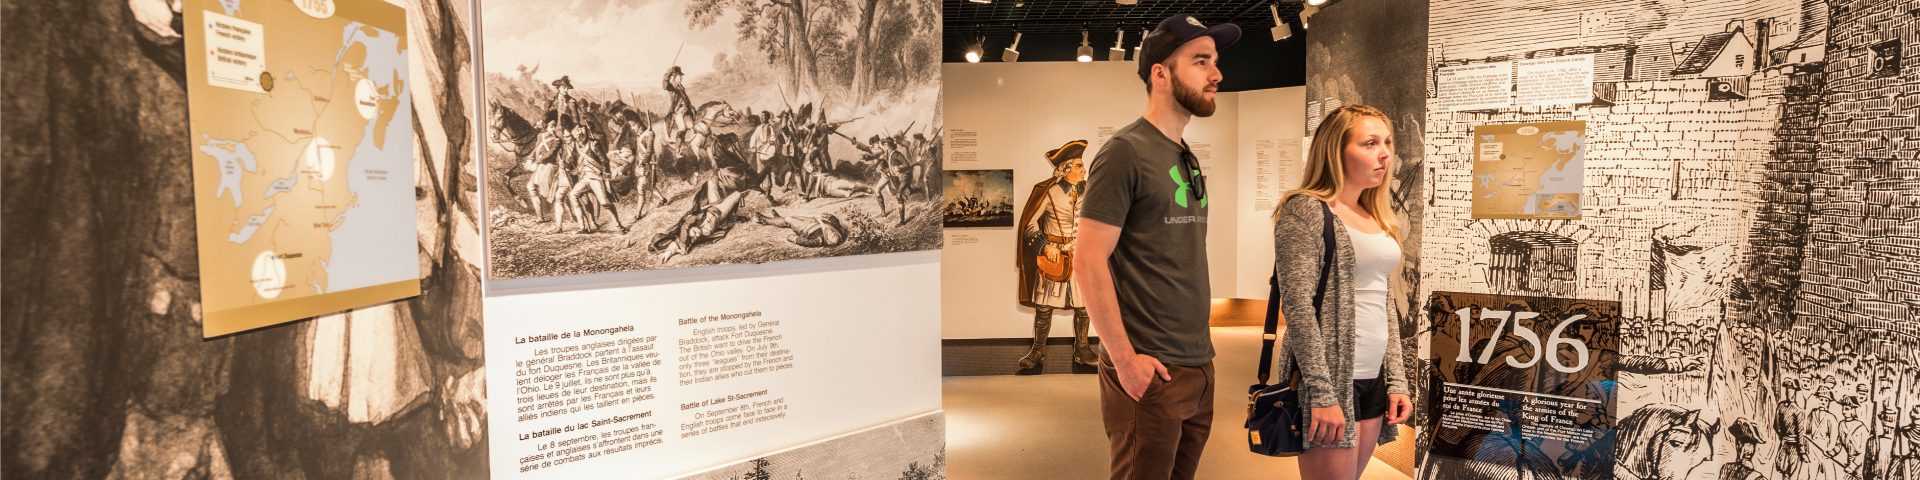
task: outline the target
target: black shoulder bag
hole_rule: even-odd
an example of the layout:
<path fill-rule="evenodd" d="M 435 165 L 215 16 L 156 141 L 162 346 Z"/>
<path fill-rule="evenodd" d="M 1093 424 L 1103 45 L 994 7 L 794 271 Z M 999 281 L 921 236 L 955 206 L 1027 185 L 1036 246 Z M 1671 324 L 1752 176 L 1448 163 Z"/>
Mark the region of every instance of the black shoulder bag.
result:
<path fill-rule="evenodd" d="M 1250 450 L 1257 454 L 1280 457 L 1291 457 L 1306 452 L 1306 443 L 1301 429 L 1306 409 L 1302 407 L 1297 389 L 1300 379 L 1297 361 L 1289 355 L 1291 376 L 1286 383 L 1270 386 L 1266 384 L 1271 371 L 1281 300 L 1277 272 L 1270 278 L 1269 303 L 1267 307 L 1257 383 L 1249 388 L 1248 418 L 1246 422 Z M 1322 237 L 1324 247 L 1323 261 L 1313 303 L 1316 313 L 1321 312 L 1334 252 L 1337 247 L 1333 230 L 1333 211 L 1323 203 L 1324 217 Z"/>

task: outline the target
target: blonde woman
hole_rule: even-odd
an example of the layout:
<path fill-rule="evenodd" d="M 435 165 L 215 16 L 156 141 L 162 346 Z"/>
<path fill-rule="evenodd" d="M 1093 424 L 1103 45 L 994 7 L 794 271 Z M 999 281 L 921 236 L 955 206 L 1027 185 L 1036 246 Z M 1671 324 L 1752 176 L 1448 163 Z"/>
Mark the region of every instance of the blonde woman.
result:
<path fill-rule="evenodd" d="M 1393 144 L 1389 117 L 1372 107 L 1351 104 L 1328 114 L 1313 138 L 1300 188 L 1287 193 L 1275 215 L 1276 261 L 1283 311 L 1287 326 L 1280 356 L 1279 379 L 1289 379 L 1297 364 L 1301 402 L 1309 411 L 1303 428 L 1308 449 L 1299 459 L 1301 479 L 1358 479 L 1376 446 L 1395 440 L 1396 430 L 1387 426 L 1405 422 L 1412 410 L 1397 331 L 1388 319 L 1389 278 L 1399 267 L 1401 255 L 1397 240 L 1399 234 L 1388 191 L 1387 174 L 1393 167 Z M 1321 265 L 1327 248 L 1335 248 L 1332 265 Z M 1325 245 L 1323 231 L 1331 229 L 1334 245 Z"/>

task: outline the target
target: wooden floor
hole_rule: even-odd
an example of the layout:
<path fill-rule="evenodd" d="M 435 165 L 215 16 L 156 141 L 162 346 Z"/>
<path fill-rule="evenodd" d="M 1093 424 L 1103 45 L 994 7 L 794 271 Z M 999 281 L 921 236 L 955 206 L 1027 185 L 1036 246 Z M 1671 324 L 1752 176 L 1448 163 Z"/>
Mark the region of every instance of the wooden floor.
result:
<path fill-rule="evenodd" d="M 1258 327 L 1263 325 L 1268 302 L 1264 300 L 1218 298 L 1212 300 L 1209 322 L 1212 327 L 1243 326 L 1253 326 Z M 1284 329 L 1285 323 L 1283 318 L 1279 326 Z"/>
<path fill-rule="evenodd" d="M 1108 447 L 1099 413 L 1099 377 L 1093 374 L 1053 374 L 1045 375 L 950 376 L 943 379 L 948 438 L 948 478 L 959 480 L 1096 480 L 1108 478 Z M 1299 480 L 1295 459 L 1267 457 L 1248 453 L 1244 434 L 1246 386 L 1254 382 L 1261 334 L 1258 327 L 1212 328 L 1216 352 L 1215 419 L 1196 477 L 1209 480 Z M 1360 480 L 1407 480 L 1410 476 L 1390 463 L 1387 455 L 1376 455 Z M 1411 447 L 1413 435 L 1403 429 L 1403 439 L 1382 447 Z M 1410 463 L 1410 456 L 1397 461 Z"/>

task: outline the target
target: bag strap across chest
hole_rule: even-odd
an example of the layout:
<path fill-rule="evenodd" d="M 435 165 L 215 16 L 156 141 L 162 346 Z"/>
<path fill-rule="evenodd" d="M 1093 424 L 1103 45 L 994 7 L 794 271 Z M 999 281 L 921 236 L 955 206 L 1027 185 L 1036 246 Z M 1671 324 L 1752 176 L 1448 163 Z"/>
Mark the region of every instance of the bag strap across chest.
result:
<path fill-rule="evenodd" d="M 1281 298 L 1278 277 L 1278 261 L 1274 273 L 1270 278 L 1269 300 L 1263 327 L 1262 345 L 1258 373 L 1258 382 L 1263 385 L 1267 383 L 1273 364 L 1273 351 L 1277 338 L 1276 334 L 1280 313 Z M 1322 241 L 1324 246 L 1320 272 L 1313 301 L 1316 314 L 1322 313 L 1326 290 L 1337 244 L 1334 234 L 1334 214 L 1326 203 L 1322 202 L 1323 215 Z M 1297 383 L 1299 376 L 1297 361 L 1290 357 L 1291 382 Z"/>

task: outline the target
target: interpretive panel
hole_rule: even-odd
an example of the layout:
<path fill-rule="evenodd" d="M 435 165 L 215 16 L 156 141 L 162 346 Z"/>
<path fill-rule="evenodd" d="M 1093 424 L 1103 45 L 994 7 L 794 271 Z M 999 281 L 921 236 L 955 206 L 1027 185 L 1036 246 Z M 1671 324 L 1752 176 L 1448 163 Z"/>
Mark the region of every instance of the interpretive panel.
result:
<path fill-rule="evenodd" d="M 1428 303 L 1428 313 L 1434 329 L 1428 375 L 1431 394 L 1425 401 L 1433 439 L 1430 452 L 1560 478 L 1595 479 L 1612 478 L 1615 415 L 1616 361 L 1620 361 L 1616 341 L 1620 318 L 1618 302 L 1497 295 L 1435 292 Z"/>
<path fill-rule="evenodd" d="M 1594 98 L 1593 87 L 1594 54 L 1521 60 L 1517 61 L 1516 103 L 1520 106 L 1568 105 L 1591 102 Z"/>
<path fill-rule="evenodd" d="M 187 84 L 205 336 L 211 337 L 420 294 L 420 266 L 415 214 L 414 145 L 406 9 L 378 0 L 295 2 L 190 0 L 185 4 Z"/>
<path fill-rule="evenodd" d="M 1512 88 L 1513 84 L 1513 63 L 1508 61 L 1442 67 L 1437 70 L 1438 109 L 1444 111 L 1475 110 L 1502 108 L 1513 106 Z"/>
<path fill-rule="evenodd" d="M 837 270 L 778 271 L 766 276 L 496 296 L 488 298 L 488 346 L 495 363 L 488 386 L 502 413 L 488 418 L 500 440 L 493 443 L 494 478 L 663 478 L 730 463 L 823 438 L 939 409 L 938 322 L 938 266 L 934 254 L 911 254 L 926 261 L 887 259 Z"/>
<path fill-rule="evenodd" d="M 1586 123 L 1581 121 L 1486 125 L 1474 127 L 1473 154 L 1473 218 L 1544 219 L 1576 219 L 1581 217 L 1581 196 L 1584 180 Z"/>

